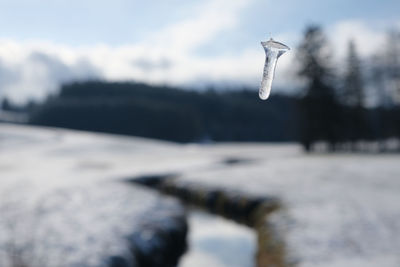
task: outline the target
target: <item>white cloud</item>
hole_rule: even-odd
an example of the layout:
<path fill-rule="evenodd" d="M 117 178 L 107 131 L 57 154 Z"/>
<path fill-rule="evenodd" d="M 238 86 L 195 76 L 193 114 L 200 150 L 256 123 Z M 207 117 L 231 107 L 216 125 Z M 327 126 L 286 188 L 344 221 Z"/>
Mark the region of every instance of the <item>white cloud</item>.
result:
<path fill-rule="evenodd" d="M 43 99 L 47 93 L 55 90 L 60 83 L 72 80 L 96 77 L 112 80 L 134 80 L 152 83 L 165 83 L 175 85 L 186 84 L 203 79 L 208 79 L 213 81 L 233 79 L 252 74 L 255 68 L 252 52 L 244 51 L 235 58 L 219 57 L 207 58 L 196 56 L 196 49 L 218 37 L 222 31 L 231 30 L 238 24 L 238 15 L 242 7 L 249 5 L 249 1 L 241 0 L 212 0 L 196 7 L 197 11 L 195 16 L 167 26 L 159 31 L 152 34 L 145 40 L 139 43 L 123 46 L 98 45 L 87 47 L 74 47 L 43 41 L 18 42 L 13 40 L 0 40 L 0 60 L 2 66 L 0 75 L 9 76 L 13 72 L 19 79 L 9 79 L 1 85 L 0 94 L 7 95 L 17 102 L 22 102 L 28 97 L 38 99 Z M 42 60 L 32 60 L 32 55 L 42 55 Z"/>
<path fill-rule="evenodd" d="M 348 42 L 352 39 L 355 43 L 358 51 L 361 56 L 368 56 L 375 53 L 379 52 L 380 47 L 384 44 L 385 38 L 385 30 L 377 29 L 370 24 L 364 21 L 358 20 L 349 20 L 340 22 L 328 28 L 329 37 L 333 45 L 333 47 L 338 56 L 341 57 L 345 56 L 348 48 Z"/>
<path fill-rule="evenodd" d="M 47 94 L 55 91 L 59 86 L 62 83 L 74 80 L 83 80 L 101 77 L 101 71 L 95 67 L 87 60 L 83 57 L 76 56 L 73 51 L 52 45 L 43 44 L 38 47 L 34 43 L 22 44 L 15 42 L 2 40 L 0 43 L 0 97 L 6 95 L 14 101 L 18 103 L 24 103 L 28 98 L 39 99 L 43 99 Z"/>
<path fill-rule="evenodd" d="M 233 0 L 229 1 L 225 0 L 215 0 L 213 1 L 208 1 L 205 5 L 197 7 L 197 15 L 169 26 L 159 32 L 154 34 L 144 44 L 151 45 L 160 49 L 161 50 L 167 49 L 173 54 L 177 53 L 178 57 L 182 53 L 186 53 L 214 39 L 217 34 L 225 30 L 231 29 L 238 23 L 237 18 L 241 8 L 249 3 L 249 1 L 241 0 Z"/>
<path fill-rule="evenodd" d="M 102 44 L 90 46 L 70 46 L 44 41 L 30 41 L 0 40 L 0 95 L 9 95 L 14 101 L 22 102 L 28 98 L 43 99 L 47 93 L 55 91 L 62 82 L 92 78 L 99 78 L 109 80 L 134 80 L 155 84 L 186 85 L 197 86 L 201 82 L 208 84 L 225 82 L 231 84 L 256 86 L 260 83 L 264 61 L 264 53 L 260 44 L 238 51 L 235 55 L 225 54 L 210 56 L 198 55 L 197 51 L 202 45 L 209 44 L 218 38 L 219 34 L 229 31 L 234 31 L 240 23 L 240 11 L 250 3 L 244 0 L 210 0 L 196 7 L 196 15 L 165 27 L 149 35 L 142 42 L 121 46 L 113 46 Z M 362 57 L 375 52 L 384 40 L 384 31 L 373 29 L 366 21 L 341 21 L 325 29 L 338 55 L 345 55 L 348 39 L 354 39 Z M 274 83 L 275 87 L 289 87 L 299 82 L 295 80 L 296 66 L 296 47 L 302 35 L 296 32 L 286 32 L 274 38 L 289 45 L 293 49 L 280 58 Z"/>

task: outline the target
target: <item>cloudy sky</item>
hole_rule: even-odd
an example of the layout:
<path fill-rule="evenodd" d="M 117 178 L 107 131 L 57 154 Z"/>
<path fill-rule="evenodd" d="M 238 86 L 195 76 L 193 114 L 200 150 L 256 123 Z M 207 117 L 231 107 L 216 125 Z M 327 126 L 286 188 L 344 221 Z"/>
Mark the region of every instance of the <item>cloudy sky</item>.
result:
<path fill-rule="evenodd" d="M 7 96 L 18 102 L 23 102 L 30 98 L 42 99 L 50 92 L 55 92 L 61 83 L 76 80 L 96 79 L 117 80 L 134 80 L 157 84 L 183 85 L 193 87 L 215 84 L 234 86 L 243 85 L 258 86 L 264 61 L 264 53 L 259 41 L 273 37 L 291 47 L 291 51 L 280 58 L 275 84 L 276 88 L 290 87 L 293 80 L 296 47 L 307 24 L 314 23 L 321 24 L 328 35 L 338 60 L 345 53 L 348 40 L 353 38 L 362 56 L 370 55 L 383 44 L 388 28 L 400 28 L 400 1 L 390 0 L 375 1 L 369 0 L 359 1 L 339 0 L 331 1 L 309 0 L 298 1 L 242 0 L 153 0 L 147 1 L 125 0 L 0 0 L 0 97 Z"/>

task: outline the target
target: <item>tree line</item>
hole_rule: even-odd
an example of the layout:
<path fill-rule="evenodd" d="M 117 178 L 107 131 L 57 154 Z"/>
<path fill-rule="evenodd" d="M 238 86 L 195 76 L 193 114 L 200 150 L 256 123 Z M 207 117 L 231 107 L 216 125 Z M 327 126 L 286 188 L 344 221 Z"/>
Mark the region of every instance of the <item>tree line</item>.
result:
<path fill-rule="evenodd" d="M 112 133 L 147 137 L 180 142 L 239 141 L 293 141 L 298 140 L 296 122 L 298 121 L 296 109 L 296 99 L 289 96 L 275 96 L 267 105 L 258 98 L 254 90 L 245 89 L 237 91 L 219 91 L 211 89 L 201 92 L 168 87 L 147 85 L 142 83 L 90 81 L 88 82 L 74 83 L 63 85 L 58 95 L 51 97 L 42 105 L 37 106 L 31 113 L 30 122 L 33 124 Z"/>
<path fill-rule="evenodd" d="M 346 59 L 333 64 L 328 41 L 321 28 L 317 26 L 311 26 L 306 29 L 303 39 L 298 49 L 297 59 L 300 64 L 298 74 L 305 82 L 300 100 L 301 111 L 300 130 L 301 134 L 300 140 L 306 150 L 310 151 L 317 149 L 317 144 L 325 144 L 327 150 L 349 150 L 354 151 L 372 149 L 381 151 L 391 149 L 390 144 L 394 145 L 399 149 L 400 126 L 400 32 L 395 31 L 388 33 L 387 44 L 381 49 L 367 62 L 360 59 L 354 42 L 350 40 Z"/>

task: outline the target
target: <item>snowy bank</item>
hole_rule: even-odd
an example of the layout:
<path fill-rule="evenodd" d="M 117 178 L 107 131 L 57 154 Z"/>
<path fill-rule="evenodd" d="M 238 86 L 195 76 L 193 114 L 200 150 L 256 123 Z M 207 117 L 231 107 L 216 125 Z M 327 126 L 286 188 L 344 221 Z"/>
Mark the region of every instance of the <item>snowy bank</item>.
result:
<path fill-rule="evenodd" d="M 145 169 L 150 167 L 137 160 L 135 164 L 128 160 L 139 154 L 144 157 L 154 154 L 154 150 L 161 151 L 173 145 L 141 139 L 128 139 L 76 132 L 8 125 L 0 123 L 0 266 L 61 266 L 174 266 L 186 247 L 186 235 L 187 229 L 185 213 L 180 204 L 172 199 L 162 198 L 156 193 L 126 185 L 111 177 L 115 174 L 138 171 L 141 167 Z"/>

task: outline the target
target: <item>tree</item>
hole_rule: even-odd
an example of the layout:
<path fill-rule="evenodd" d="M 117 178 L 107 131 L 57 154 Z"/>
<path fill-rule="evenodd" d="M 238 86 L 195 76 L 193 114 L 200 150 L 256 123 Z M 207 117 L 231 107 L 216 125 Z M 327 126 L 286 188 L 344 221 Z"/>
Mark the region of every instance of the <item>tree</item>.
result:
<path fill-rule="evenodd" d="M 8 98 L 5 97 L 5 99 L 4 97 L 0 106 L 1 109 L 7 111 L 12 111 L 13 109 L 12 105 L 8 99 Z"/>
<path fill-rule="evenodd" d="M 350 40 L 349 45 L 347 59 L 347 69 L 345 74 L 344 83 L 345 81 L 342 97 L 343 97 L 342 102 L 349 106 L 354 107 L 362 107 L 364 104 L 365 98 L 362 75 L 361 70 L 361 65 L 360 61 L 354 42 Z"/>
<path fill-rule="evenodd" d="M 387 35 L 386 58 L 386 65 L 387 81 L 386 83 L 389 88 L 389 93 L 392 97 L 392 104 L 390 110 L 385 110 L 385 120 L 388 121 L 385 136 L 390 138 L 391 137 L 400 137 L 400 30 L 390 30 Z"/>
<path fill-rule="evenodd" d="M 344 77 L 344 87 L 342 91 L 341 98 L 342 98 L 341 103 L 345 104 L 344 111 L 344 138 L 348 141 L 352 141 L 352 148 L 355 149 L 355 141 L 367 137 L 366 133 L 367 131 L 364 106 L 365 102 L 364 82 L 362 76 L 361 63 L 354 42 L 350 41 L 349 43 L 347 59 L 347 68 Z"/>
<path fill-rule="evenodd" d="M 394 30 L 388 31 L 387 37 L 386 54 L 385 58 L 386 64 L 386 72 L 388 80 L 388 83 L 391 88 L 389 89 L 393 95 L 394 104 L 400 104 L 400 31 Z"/>
<path fill-rule="evenodd" d="M 328 43 L 322 30 L 319 26 L 313 25 L 306 29 L 303 40 L 299 47 L 297 56 L 300 63 L 300 67 L 298 75 L 305 80 L 306 84 L 304 95 L 302 101 L 303 119 L 301 123 L 302 127 L 302 142 L 306 150 L 310 150 L 312 143 L 316 141 L 328 141 L 332 150 L 338 139 L 338 115 L 339 111 L 335 97 L 335 90 L 333 84 L 333 71 L 330 65 L 330 53 L 328 47 Z"/>

